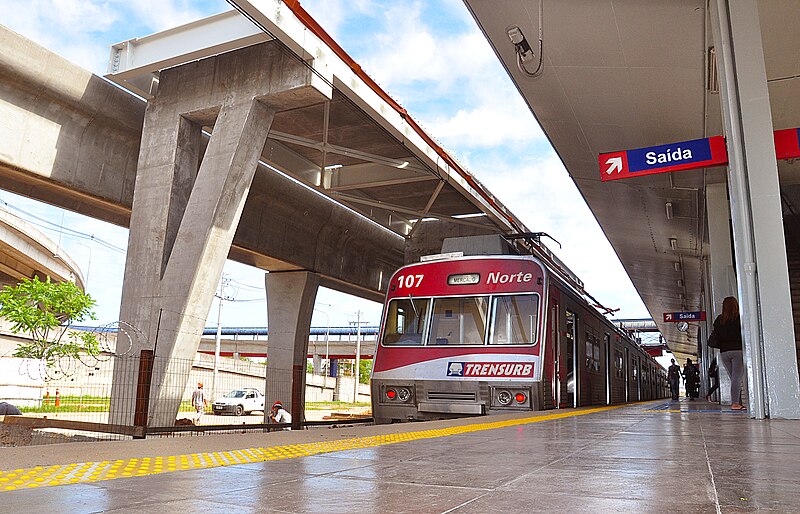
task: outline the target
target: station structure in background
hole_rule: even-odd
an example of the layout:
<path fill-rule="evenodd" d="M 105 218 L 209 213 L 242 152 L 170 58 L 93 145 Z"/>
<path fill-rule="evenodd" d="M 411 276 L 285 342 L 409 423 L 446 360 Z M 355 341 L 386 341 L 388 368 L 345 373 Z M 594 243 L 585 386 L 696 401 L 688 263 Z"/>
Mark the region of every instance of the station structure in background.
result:
<path fill-rule="evenodd" d="M 510 0 L 502 3 L 463 0 L 548 137 L 607 236 L 671 350 L 679 358 L 699 356 L 705 372 L 712 355 L 706 345 L 709 330 L 726 296 L 737 296 L 741 306 L 750 416 L 800 419 L 797 328 L 800 304 L 793 304 L 791 292 L 800 290 L 800 180 L 798 129 L 800 125 L 800 31 L 796 30 L 800 3 L 765 0 L 666 0 L 655 6 L 647 2 L 607 2 Z M 727 375 L 721 370 L 723 403 L 730 403 Z"/>

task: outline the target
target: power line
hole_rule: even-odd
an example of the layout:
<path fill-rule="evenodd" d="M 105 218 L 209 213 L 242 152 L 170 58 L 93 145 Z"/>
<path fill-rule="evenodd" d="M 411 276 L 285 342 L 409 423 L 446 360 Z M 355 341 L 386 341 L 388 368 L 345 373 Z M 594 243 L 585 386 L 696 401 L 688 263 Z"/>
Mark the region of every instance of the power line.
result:
<path fill-rule="evenodd" d="M 17 216 L 12 213 L 9 213 L 34 225 L 47 230 L 56 230 L 69 236 L 87 240 L 94 241 L 107 248 L 120 253 L 126 253 L 126 249 L 117 246 L 101 239 L 91 234 L 89 234 L 57 224 L 52 222 L 11 204 L 4 200 L 0 200 L 3 205 L 8 208 L 19 212 L 29 217 L 39 221 L 39 223 Z"/>

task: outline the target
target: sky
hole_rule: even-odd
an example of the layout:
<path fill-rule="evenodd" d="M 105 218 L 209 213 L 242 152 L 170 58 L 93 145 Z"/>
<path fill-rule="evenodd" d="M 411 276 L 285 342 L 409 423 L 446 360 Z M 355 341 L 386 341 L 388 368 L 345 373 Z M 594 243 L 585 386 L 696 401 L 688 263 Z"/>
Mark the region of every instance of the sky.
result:
<path fill-rule="evenodd" d="M 562 245 L 548 245 L 585 282 L 586 290 L 607 307 L 620 309 L 615 318 L 645 318 L 649 315 L 587 205 L 461 0 L 303 0 L 302 5 L 381 87 L 406 108 L 410 115 L 533 231 L 547 232 Z M 111 45 L 231 9 L 226 1 L 140 0 L 133 2 L 113 0 L 0 0 L 3 24 L 96 74 L 104 75 Z M 79 265 L 88 285 L 87 290 L 97 301 L 97 323 L 111 323 L 118 318 L 128 230 L 1 191 L 0 202 L 13 213 L 35 223 Z M 221 320 L 223 326 L 266 326 L 264 271 L 228 261 L 224 270 L 227 282 Z M 321 288 L 311 326 L 344 326 L 357 321 L 377 326 L 382 309 L 379 304 Z M 217 323 L 218 301 L 210 309 L 208 327 Z"/>

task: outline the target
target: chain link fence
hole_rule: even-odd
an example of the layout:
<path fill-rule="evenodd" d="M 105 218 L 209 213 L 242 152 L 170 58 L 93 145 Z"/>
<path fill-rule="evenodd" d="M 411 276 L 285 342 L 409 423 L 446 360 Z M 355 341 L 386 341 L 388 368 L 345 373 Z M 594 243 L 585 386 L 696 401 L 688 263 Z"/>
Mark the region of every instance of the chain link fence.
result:
<path fill-rule="evenodd" d="M 17 377 L 16 395 L 26 398 L 14 398 L 23 416 L 6 416 L 0 426 L 0 446 L 45 444 L 78 441 L 119 440 L 148 437 L 170 437 L 257 430 L 268 431 L 280 428 L 268 423 L 268 412 L 274 400 L 280 401 L 288 408 L 293 398 L 276 396 L 276 392 L 283 394 L 292 390 L 292 370 L 270 370 L 266 363 L 240 359 L 220 358 L 216 367 L 214 356 L 199 353 L 192 359 L 154 357 L 150 351 L 139 354 L 113 355 L 55 379 L 36 378 L 30 371 L 31 363 L 23 359 L 3 359 L 7 383 Z M 353 377 L 330 377 L 306 374 L 304 368 L 293 373 L 306 382 L 306 402 L 330 402 L 334 411 L 341 401 L 353 402 L 354 386 Z M 304 406 L 294 428 L 325 422 Z M 364 410 L 369 401 L 369 386 L 360 383 L 357 398 Z M 15 397 L 0 384 L 0 399 Z M 199 410 L 192 403 L 193 394 L 202 406 Z M 16 367 L 16 374 L 7 372 L 9 367 Z"/>

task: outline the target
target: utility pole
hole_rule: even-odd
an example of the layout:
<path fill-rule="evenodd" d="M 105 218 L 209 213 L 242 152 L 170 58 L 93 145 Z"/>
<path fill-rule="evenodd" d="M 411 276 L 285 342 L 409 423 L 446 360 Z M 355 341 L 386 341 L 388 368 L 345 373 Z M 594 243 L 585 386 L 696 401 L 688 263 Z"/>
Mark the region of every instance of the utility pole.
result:
<path fill-rule="evenodd" d="M 360 332 L 361 319 L 362 311 L 358 310 L 356 314 L 357 318 L 356 351 L 355 357 L 354 382 L 354 394 L 353 403 L 357 403 L 357 399 L 359 386 L 360 370 L 361 337 Z"/>
<path fill-rule="evenodd" d="M 221 345 L 221 317 L 223 305 L 223 300 L 228 299 L 224 295 L 224 288 L 227 284 L 229 280 L 224 273 L 220 281 L 219 292 L 216 296 L 219 302 L 218 306 L 217 329 L 215 339 L 215 354 L 211 396 L 212 402 L 216 400 L 217 396 L 217 381 L 219 369 L 219 365 Z"/>

